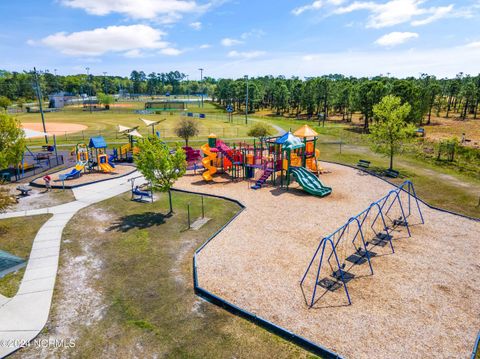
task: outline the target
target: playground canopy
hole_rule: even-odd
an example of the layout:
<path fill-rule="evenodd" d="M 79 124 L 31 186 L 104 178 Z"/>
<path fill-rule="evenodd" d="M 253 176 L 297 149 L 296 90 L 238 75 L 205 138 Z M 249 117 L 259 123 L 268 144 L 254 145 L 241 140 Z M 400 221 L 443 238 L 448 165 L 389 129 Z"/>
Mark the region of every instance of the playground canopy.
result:
<path fill-rule="evenodd" d="M 278 138 L 275 142 L 277 144 L 281 144 L 284 150 L 293 150 L 297 149 L 302 148 L 305 146 L 301 139 L 295 136 L 290 132 L 287 132 L 282 136 Z"/>
<path fill-rule="evenodd" d="M 131 130 L 131 128 L 121 125 L 118 125 L 118 131 L 121 132 L 126 132 Z"/>
<path fill-rule="evenodd" d="M 312 137 L 317 137 L 318 135 L 318 133 L 309 126 L 308 125 L 304 125 L 298 129 L 294 132 L 294 135 L 301 138 Z"/>
<path fill-rule="evenodd" d="M 144 122 L 146 126 L 151 126 L 159 123 L 159 121 L 153 121 L 142 118 L 139 119 Z"/>
<path fill-rule="evenodd" d="M 140 137 L 144 137 L 135 129 L 127 133 L 128 136 Z"/>
<path fill-rule="evenodd" d="M 104 138 L 101 136 L 98 136 L 90 138 L 89 147 L 92 148 L 99 149 L 106 148 L 107 146 L 107 145 Z"/>

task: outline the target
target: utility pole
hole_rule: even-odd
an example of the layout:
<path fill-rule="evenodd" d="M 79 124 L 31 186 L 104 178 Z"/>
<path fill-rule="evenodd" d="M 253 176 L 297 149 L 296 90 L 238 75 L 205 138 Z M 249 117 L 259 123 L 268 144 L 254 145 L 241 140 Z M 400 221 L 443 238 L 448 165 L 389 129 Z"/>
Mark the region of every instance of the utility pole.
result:
<path fill-rule="evenodd" d="M 41 91 L 38 78 L 38 76 L 35 66 L 34 68 L 34 75 L 35 87 L 37 96 L 39 103 L 39 108 L 41 115 L 43 130 L 45 134 L 45 141 L 47 145 L 48 143 L 48 137 L 46 133 L 46 126 L 43 109 Z"/>
<path fill-rule="evenodd" d="M 203 85 L 203 73 L 204 69 L 202 68 L 197 69 L 200 71 L 201 75 L 201 86 L 202 84 L 201 93 L 201 106 L 203 109 L 204 105 L 203 94 L 204 90 Z"/>
<path fill-rule="evenodd" d="M 189 103 L 190 98 L 189 97 L 189 75 L 186 75 L 187 81 L 187 102 Z"/>
<path fill-rule="evenodd" d="M 245 124 L 248 124 L 248 95 L 249 97 L 248 90 L 248 75 L 245 75 L 246 83 L 246 93 L 245 110 Z"/>

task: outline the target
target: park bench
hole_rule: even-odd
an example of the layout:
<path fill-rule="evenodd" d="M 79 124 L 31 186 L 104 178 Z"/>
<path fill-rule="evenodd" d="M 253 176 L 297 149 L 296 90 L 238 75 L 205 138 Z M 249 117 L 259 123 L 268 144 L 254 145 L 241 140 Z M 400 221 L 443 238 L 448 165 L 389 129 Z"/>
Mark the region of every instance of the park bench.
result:
<path fill-rule="evenodd" d="M 388 177 L 393 178 L 397 178 L 399 175 L 399 171 L 391 169 L 389 169 L 385 171 L 385 175 Z"/>
<path fill-rule="evenodd" d="M 29 196 L 29 193 L 32 189 L 30 187 L 24 186 L 19 186 L 15 188 L 19 191 L 20 191 L 20 195 L 23 196 Z"/>
<path fill-rule="evenodd" d="M 358 164 L 357 162 L 357 167 L 362 167 L 360 168 L 368 169 L 370 166 L 370 161 L 364 160 L 359 160 Z"/>
<path fill-rule="evenodd" d="M 141 190 L 137 185 L 132 191 L 132 200 L 137 201 L 144 201 L 144 198 L 152 200 L 153 198 L 152 193 L 149 191 L 145 191 Z"/>

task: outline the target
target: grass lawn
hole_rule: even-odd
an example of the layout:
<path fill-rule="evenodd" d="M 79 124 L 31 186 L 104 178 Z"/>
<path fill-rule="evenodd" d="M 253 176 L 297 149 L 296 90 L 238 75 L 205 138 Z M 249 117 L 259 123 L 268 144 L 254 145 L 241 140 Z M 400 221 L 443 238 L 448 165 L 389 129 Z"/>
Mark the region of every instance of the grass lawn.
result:
<path fill-rule="evenodd" d="M 429 203 L 436 206 L 474 217 L 480 218 L 480 206 L 478 206 L 480 198 L 480 179 L 467 174 L 460 173 L 454 169 L 411 156 L 402 154 L 395 157 L 394 164 L 401 174 L 401 178 L 394 180 L 399 183 L 407 179 L 411 180 L 414 184 L 418 195 Z M 321 154 L 320 159 L 353 165 L 357 163 L 360 158 L 371 161 L 372 169 L 380 173 L 389 167 L 389 159 L 373 152 L 366 144 L 365 138 L 355 131 L 347 124 L 335 122 L 327 122 L 325 127 L 309 120 L 308 124 L 320 134 L 319 147 Z M 307 122 L 303 120 L 299 120 L 273 117 L 265 120 L 275 124 L 287 130 L 291 129 L 294 131 Z M 341 153 L 339 144 L 329 144 L 329 142 L 345 142 L 341 147 Z"/>
<path fill-rule="evenodd" d="M 33 241 L 39 229 L 52 215 L 50 214 L 41 214 L 43 215 L 5 219 L 0 220 L 0 249 L 9 253 L 25 259 L 29 257 Z M 24 268 L 18 271 L 11 273 L 0 279 L 0 294 L 9 297 L 13 297 L 17 292 L 24 273 Z"/>
<path fill-rule="evenodd" d="M 76 215 L 64 230 L 59 278 L 55 292 L 53 311 L 45 334 L 60 336 L 70 333 L 76 338 L 76 347 L 67 355 L 84 358 L 95 358 L 104 353 L 111 357 L 258 358 L 272 357 L 279 358 L 312 357 L 309 353 L 286 341 L 195 296 L 193 290 L 192 267 L 192 257 L 194 250 L 237 212 L 240 208 L 231 202 L 205 197 L 206 217 L 213 218 L 198 231 L 186 230 L 187 224 L 186 205 L 191 202 L 192 220 L 201 214 L 201 196 L 173 192 L 175 215 L 169 218 L 164 217 L 168 204 L 166 194 L 157 194 L 158 200 L 152 204 L 132 202 L 129 194 L 116 197 L 83 210 Z M 90 304 L 91 298 L 99 298 L 95 305 Z M 90 313 L 103 307 L 100 315 Z"/>
<path fill-rule="evenodd" d="M 143 135 L 151 135 L 151 127 L 147 127 L 138 119 L 142 117 L 151 121 L 166 120 L 155 127 L 156 131 L 160 131 L 162 137 L 168 139 L 177 139 L 174 130 L 181 117 L 179 113 L 155 115 L 143 115 L 135 114 L 132 108 L 127 107 L 113 108 L 108 111 L 89 112 L 77 107 L 73 108 L 67 107 L 64 111 L 45 113 L 45 119 L 48 124 L 59 123 L 71 123 L 84 125 L 89 128 L 85 131 L 72 134 L 57 133 L 57 144 L 69 143 L 73 144 L 82 141 L 88 141 L 91 136 L 103 135 L 108 142 L 127 142 L 126 138 L 117 133 L 117 124 L 129 127 L 139 126 L 138 131 Z M 208 135 L 213 132 L 222 137 L 245 137 L 249 127 L 239 120 L 235 123 L 228 123 L 226 115 L 222 114 L 213 104 L 205 104 L 204 108 L 193 106 L 188 111 L 207 114 L 206 119 L 199 119 L 199 133 L 197 137 L 205 142 Z M 41 117 L 39 113 L 21 113 L 16 116 L 22 123 L 41 123 Z M 43 145 L 43 139 L 32 139 L 28 141 L 28 145 Z M 138 102 L 134 105 L 139 106 Z"/>

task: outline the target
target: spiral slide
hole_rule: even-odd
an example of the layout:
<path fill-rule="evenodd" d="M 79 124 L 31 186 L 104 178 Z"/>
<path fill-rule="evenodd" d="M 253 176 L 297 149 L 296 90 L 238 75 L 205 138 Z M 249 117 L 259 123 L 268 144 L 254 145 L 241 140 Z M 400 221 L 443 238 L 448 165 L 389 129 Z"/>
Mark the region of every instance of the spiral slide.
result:
<path fill-rule="evenodd" d="M 202 174 L 203 179 L 206 181 L 211 181 L 212 179 L 212 175 L 216 173 L 217 172 L 217 168 L 211 164 L 213 160 L 215 160 L 217 156 L 217 154 L 211 151 L 209 146 L 210 145 L 206 144 L 200 147 L 203 153 L 207 156 L 202 159 L 202 163 L 205 169 L 206 169 Z"/>

